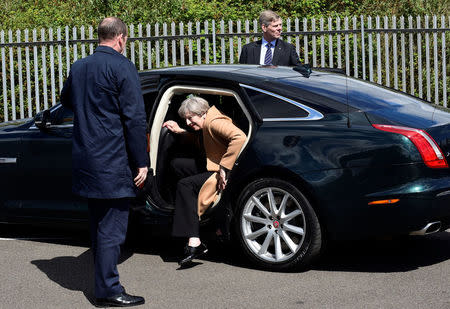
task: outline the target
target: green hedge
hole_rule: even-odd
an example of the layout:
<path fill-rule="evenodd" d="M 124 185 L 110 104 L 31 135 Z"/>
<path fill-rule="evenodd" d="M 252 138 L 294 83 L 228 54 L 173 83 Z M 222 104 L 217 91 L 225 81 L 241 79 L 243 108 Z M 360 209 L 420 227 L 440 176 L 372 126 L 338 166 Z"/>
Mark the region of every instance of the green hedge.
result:
<path fill-rule="evenodd" d="M 163 0 L 158 1 L 138 0 L 38 0 L 33 1 L 5 0 L 0 3 L 0 29 L 26 29 L 89 25 L 96 26 L 101 18 L 108 16 L 118 16 L 128 24 L 167 22 L 187 22 L 187 21 L 252 19 L 256 18 L 262 9 L 272 9 L 278 12 L 282 17 L 299 18 L 308 17 L 366 15 L 374 16 L 379 15 L 415 16 L 420 15 L 447 15 L 450 11 L 450 1 L 446 0 L 334 0 L 273 0 L 269 2 L 260 0 Z"/>

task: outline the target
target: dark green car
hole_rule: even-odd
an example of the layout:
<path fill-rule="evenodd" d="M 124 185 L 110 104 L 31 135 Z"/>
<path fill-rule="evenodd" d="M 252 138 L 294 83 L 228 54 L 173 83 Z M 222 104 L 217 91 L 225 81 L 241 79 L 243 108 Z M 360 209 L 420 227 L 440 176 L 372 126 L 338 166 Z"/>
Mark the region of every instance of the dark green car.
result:
<path fill-rule="evenodd" d="M 174 185 L 169 174 L 170 159 L 189 153 L 162 124 L 167 119 L 179 120 L 177 110 L 181 102 L 190 94 L 200 95 L 230 117 L 249 136 L 230 176 L 228 186 L 219 200 L 202 219 L 206 225 L 220 222 L 226 226 L 249 258 L 260 266 L 277 270 L 304 267 L 317 257 L 326 239 L 352 239 L 378 235 L 411 234 L 426 234 L 445 230 L 450 224 L 450 112 L 428 104 L 417 98 L 371 83 L 331 72 L 311 70 L 306 67 L 262 67 L 251 65 L 212 65 L 174 68 L 142 72 L 140 76 L 147 114 L 151 176 L 135 203 L 134 218 L 141 218 L 143 223 L 170 225 L 173 211 Z M 86 203 L 71 194 L 71 147 L 72 113 L 57 104 L 31 119 L 0 125 L 0 222 L 26 222 L 86 224 Z"/>

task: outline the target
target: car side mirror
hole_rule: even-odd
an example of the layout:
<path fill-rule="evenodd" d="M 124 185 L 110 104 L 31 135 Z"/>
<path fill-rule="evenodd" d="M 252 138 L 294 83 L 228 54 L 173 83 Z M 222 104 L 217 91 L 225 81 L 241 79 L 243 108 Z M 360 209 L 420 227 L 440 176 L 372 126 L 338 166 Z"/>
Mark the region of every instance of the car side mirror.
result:
<path fill-rule="evenodd" d="M 40 129 L 47 129 L 49 128 L 51 124 L 50 119 L 50 114 L 49 110 L 45 110 L 42 114 L 36 116 L 35 121 L 35 125 Z"/>

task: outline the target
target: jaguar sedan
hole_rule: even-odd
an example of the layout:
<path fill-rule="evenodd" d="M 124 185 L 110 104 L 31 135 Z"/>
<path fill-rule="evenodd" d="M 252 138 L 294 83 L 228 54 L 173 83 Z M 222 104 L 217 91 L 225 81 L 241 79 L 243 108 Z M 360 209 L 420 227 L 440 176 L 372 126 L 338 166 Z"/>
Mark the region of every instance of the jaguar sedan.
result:
<path fill-rule="evenodd" d="M 170 174 L 170 160 L 182 156 L 195 156 L 194 152 L 182 145 L 162 124 L 169 119 L 183 123 L 176 111 L 186 96 L 194 94 L 200 96 L 229 116 L 247 135 L 247 140 L 230 174 L 227 188 L 202 218 L 204 227 L 217 225 L 233 241 L 239 244 L 246 256 L 257 266 L 275 270 L 299 269 L 309 265 L 322 251 L 326 240 L 349 239 L 386 235 L 413 234 L 421 235 L 445 230 L 450 224 L 450 114 L 448 109 L 433 106 L 417 98 L 365 81 L 348 77 L 337 72 L 311 69 L 306 65 L 293 68 L 283 67 L 242 65 L 207 65 L 152 70 L 140 74 L 148 122 L 148 153 L 150 160 L 150 176 L 135 204 L 133 218 L 145 224 L 171 224 L 175 185 Z M 3 123 L 0 128 L 0 222 L 86 223 L 86 203 L 71 194 L 71 151 L 72 113 L 59 104 L 30 118 L 16 123 Z"/>

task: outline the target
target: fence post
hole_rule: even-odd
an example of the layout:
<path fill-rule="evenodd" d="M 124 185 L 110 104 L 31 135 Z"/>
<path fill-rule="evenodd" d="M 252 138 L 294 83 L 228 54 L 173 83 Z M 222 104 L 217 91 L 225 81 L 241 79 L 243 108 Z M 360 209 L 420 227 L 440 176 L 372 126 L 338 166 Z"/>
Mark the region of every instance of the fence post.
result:
<path fill-rule="evenodd" d="M 372 32 L 370 32 L 368 33 L 369 51 L 369 81 L 373 82 L 373 45 Z M 368 23 L 368 30 L 372 30 L 372 20 L 371 16 L 369 16 L 367 21 Z"/>
<path fill-rule="evenodd" d="M 427 31 L 425 34 L 425 38 L 426 50 L 425 48 L 426 54 L 426 60 L 425 58 L 426 64 L 426 77 L 427 83 L 426 87 L 427 93 L 427 101 L 431 101 L 431 91 L 430 72 L 430 61 L 429 38 L 429 34 Z M 429 18 L 426 14 L 425 19 L 425 29 L 428 29 L 429 23 Z"/>
<path fill-rule="evenodd" d="M 312 36 L 312 50 L 313 56 L 312 54 L 313 60 L 313 67 L 317 67 L 317 63 L 316 48 L 316 35 L 314 34 Z M 312 18 L 311 21 L 311 28 L 314 33 L 316 30 L 315 27 L 315 18 Z"/>
<path fill-rule="evenodd" d="M 361 47 L 362 65 L 362 77 L 365 81 L 366 79 L 366 72 L 365 53 L 365 43 L 364 24 L 364 17 L 362 14 L 360 17 L 361 36 Z"/>
<path fill-rule="evenodd" d="M 409 40 L 410 66 L 410 94 L 414 96 L 414 47 L 413 34 L 414 33 L 410 32 L 409 36 Z M 408 27 L 411 31 L 412 30 L 413 26 L 412 15 L 408 16 Z"/>
<path fill-rule="evenodd" d="M 443 76 L 442 80 L 443 88 L 443 106 L 447 107 L 448 106 L 447 97 L 447 86 L 448 88 L 447 81 L 447 76 L 446 55 L 446 42 L 445 33 L 443 30 L 442 35 L 442 66 Z M 444 29 L 446 24 L 444 15 L 442 15 L 441 18 L 441 28 Z M 449 20 L 450 22 L 450 18 L 449 16 Z"/>
<path fill-rule="evenodd" d="M 176 40 L 174 39 L 172 39 L 172 65 L 175 66 L 176 66 L 177 62 L 176 51 Z M 171 35 L 174 36 L 176 35 L 176 27 L 174 22 L 172 22 L 171 25 Z"/>
<path fill-rule="evenodd" d="M 34 67 L 34 71 L 35 83 L 34 82 L 35 90 L 35 111 L 37 114 L 40 110 L 40 100 L 39 95 L 40 97 L 39 84 L 39 76 L 38 78 L 39 73 L 38 60 L 37 47 L 35 44 L 33 48 Z M 36 29 L 33 29 L 33 41 L 36 42 L 37 40 L 37 33 Z"/>
<path fill-rule="evenodd" d="M 225 59 L 226 61 L 225 54 L 225 39 L 223 35 L 221 38 L 221 60 L 222 64 L 225 64 Z M 220 34 L 224 34 L 225 33 L 224 26 L 224 20 L 221 20 L 220 23 Z"/>
<path fill-rule="evenodd" d="M 47 76 L 46 57 L 46 46 L 42 45 L 41 49 L 42 63 L 42 88 L 44 104 L 44 109 L 47 109 L 48 107 L 47 85 Z M 45 43 L 45 31 L 42 27 L 41 32 L 41 41 Z"/>
<path fill-rule="evenodd" d="M 354 77 L 358 78 L 358 35 L 356 31 L 357 31 L 357 21 L 356 16 L 353 16 L 352 20 L 354 33 L 352 37 L 353 37 L 353 61 L 354 73 Z"/>
<path fill-rule="evenodd" d="M 201 34 L 200 23 L 198 20 L 196 23 L 196 34 L 198 35 L 197 40 L 197 64 L 201 64 L 202 63 L 201 46 L 201 39 L 199 35 Z"/>
<path fill-rule="evenodd" d="M 31 84 L 31 80 L 30 67 L 31 67 L 29 55 L 29 49 L 28 44 L 25 48 L 26 69 L 27 90 L 27 103 L 28 117 L 32 117 L 32 108 L 31 89 L 32 89 Z M 29 36 L 29 32 L 28 29 L 24 29 L 24 40 L 27 44 Z"/>
<path fill-rule="evenodd" d="M 423 90 L 422 71 L 422 51 L 421 34 L 419 31 L 417 34 L 418 59 L 417 64 L 418 62 L 418 77 L 419 97 L 423 99 Z M 421 23 L 420 16 L 417 16 L 417 29 L 421 29 Z"/>
<path fill-rule="evenodd" d="M 51 43 L 49 47 L 50 59 L 50 76 L 51 92 L 51 96 L 52 106 L 57 104 L 56 103 L 56 95 L 55 74 L 54 55 L 54 48 L 52 43 L 53 39 L 53 30 L 51 27 L 49 30 L 48 28 L 49 34 L 49 39 L 50 43 Z"/>
<path fill-rule="evenodd" d="M 241 50 L 241 37 L 239 34 L 237 39 L 238 41 L 237 45 L 238 55 L 238 63 L 239 61 Z M 237 33 L 240 34 L 241 32 L 241 20 L 238 20 L 237 23 Z"/>
<path fill-rule="evenodd" d="M 150 39 L 147 43 L 147 68 L 150 69 L 152 68 L 152 47 Z M 146 27 L 146 31 L 147 37 L 151 37 L 151 28 L 150 24 L 147 24 Z"/>
<path fill-rule="evenodd" d="M 4 113 L 4 121 L 8 121 L 8 115 L 7 94 L 7 87 L 6 68 L 6 64 L 5 49 L 2 44 L 1 50 L 2 64 L 2 72 L 3 92 Z M 3 29 L 0 33 L 0 43 L 3 44 L 5 43 L 4 36 L 4 32 Z"/>
<path fill-rule="evenodd" d="M 18 65 L 18 72 L 19 92 L 19 100 L 20 118 L 23 119 L 24 117 L 24 111 L 23 90 L 23 86 L 22 65 L 22 56 L 20 44 L 17 49 Z M 16 34 L 16 38 L 17 43 L 21 43 L 21 31 L 17 29 Z"/>
<path fill-rule="evenodd" d="M 180 41 L 180 63 L 182 66 L 185 65 L 185 60 L 184 56 L 185 48 L 184 38 L 181 38 Z M 183 22 L 180 22 L 179 25 L 179 30 L 180 36 L 183 36 L 184 34 L 184 26 Z"/>
<path fill-rule="evenodd" d="M 93 28 L 91 25 L 89 28 L 89 39 L 92 40 L 93 38 Z M 92 55 L 94 51 L 93 48 L 93 43 L 89 43 L 89 51 L 90 55 Z"/>
<path fill-rule="evenodd" d="M 216 29 L 215 20 L 212 20 L 212 32 L 213 50 L 213 63 L 215 64 L 217 63 L 216 46 Z"/>
<path fill-rule="evenodd" d="M 338 68 L 340 69 L 342 68 L 342 64 L 341 47 L 341 34 L 342 33 L 338 32 L 337 39 L 337 51 L 338 53 L 337 58 Z M 340 31 L 341 30 L 340 25 L 340 19 L 341 18 L 337 17 L 336 24 L 336 30 Z"/>
<path fill-rule="evenodd" d="M 393 48 L 392 46 L 393 54 L 393 60 L 394 78 L 394 89 L 398 89 L 398 65 L 397 60 L 398 62 L 397 49 L 397 34 L 394 30 L 392 37 Z M 392 29 L 396 30 L 397 26 L 396 25 L 397 23 L 396 16 L 393 16 L 392 19 Z"/>
<path fill-rule="evenodd" d="M 305 64 L 307 64 L 309 63 L 308 54 L 308 35 L 305 34 L 304 37 L 304 60 Z M 305 17 L 303 20 L 303 31 L 306 32 L 307 30 L 307 20 Z"/>
<path fill-rule="evenodd" d="M 319 22 L 320 28 L 320 30 L 322 33 L 320 37 L 320 38 L 321 44 L 320 42 L 321 50 L 321 67 L 325 67 L 325 40 L 323 32 L 324 30 L 324 19 L 322 18 L 321 17 Z"/>
<path fill-rule="evenodd" d="M 385 32 L 385 84 L 388 88 L 390 85 L 390 72 L 389 53 L 389 36 L 388 32 Z M 384 29 L 387 30 L 389 29 L 389 24 L 388 17 L 386 16 L 384 16 Z"/>
<path fill-rule="evenodd" d="M 138 44 L 139 54 L 139 69 L 142 70 L 144 69 L 143 56 L 143 44 L 142 40 L 139 40 Z M 139 38 L 142 38 L 143 34 L 142 29 L 142 25 L 140 22 L 138 25 L 138 34 Z"/>
<path fill-rule="evenodd" d="M 69 29 L 67 25 L 65 28 L 65 39 L 66 57 L 66 77 L 68 77 L 70 69 L 70 56 L 69 39 Z"/>
<path fill-rule="evenodd" d="M 435 86 L 434 99 L 435 104 L 439 104 L 439 81 L 438 77 L 439 73 L 438 64 L 438 49 L 437 32 L 433 32 L 433 45 L 434 75 Z M 437 16 L 433 14 L 433 29 L 437 29 Z"/>
<path fill-rule="evenodd" d="M 157 41 L 156 39 L 155 44 L 156 68 L 160 68 L 160 42 L 158 38 Z M 159 36 L 159 25 L 157 22 L 155 25 L 155 36 L 157 39 Z M 191 62 L 190 63 L 191 65 Z"/>
<path fill-rule="evenodd" d="M 405 29 L 404 26 L 404 16 L 401 16 L 400 19 L 400 28 L 402 31 L 400 37 L 401 35 L 401 56 L 402 76 L 402 91 L 405 92 L 406 92 L 406 69 L 405 50 L 405 35 L 403 30 Z"/>
<path fill-rule="evenodd" d="M 164 37 L 163 41 L 164 59 L 164 67 L 168 67 L 168 45 L 167 38 L 166 38 L 168 34 L 167 29 L 167 23 L 163 23 L 163 37 Z"/>
<path fill-rule="evenodd" d="M 295 40 L 295 44 L 297 55 L 301 56 L 300 55 L 300 46 L 299 35 L 296 35 Z M 295 31 L 298 32 L 300 31 L 299 26 L 299 20 L 297 17 L 295 20 Z"/>
<path fill-rule="evenodd" d="M 346 75 L 349 76 L 350 76 L 350 65 L 349 52 L 349 48 L 348 27 L 348 17 L 345 17 L 344 20 L 344 30 L 346 30 L 345 37 L 345 55 L 346 71 Z"/>
<path fill-rule="evenodd" d="M 14 67 L 14 63 L 13 48 L 9 46 L 9 51 L 10 71 L 10 78 L 11 96 L 10 94 L 11 102 L 11 107 L 12 120 L 16 120 L 16 111 L 15 92 L 15 88 Z M 8 36 L 9 38 L 7 42 L 12 43 L 13 36 L 12 34 L 12 30 L 8 30 Z"/>
<path fill-rule="evenodd" d="M 130 48 L 130 59 L 132 63 L 136 65 L 135 52 L 135 40 L 131 41 L 131 44 L 129 44 Z M 134 38 L 135 37 L 134 32 L 134 25 L 132 24 L 128 27 L 129 29 L 129 36 L 130 38 Z"/>
<path fill-rule="evenodd" d="M 229 20 L 228 25 L 230 37 L 229 38 L 229 49 L 230 57 L 229 55 L 230 64 L 233 64 L 234 62 L 234 54 L 233 37 L 230 35 L 233 34 L 233 24 L 232 20 Z"/>
<path fill-rule="evenodd" d="M 81 40 L 85 40 L 85 28 L 86 27 L 82 26 L 80 28 L 80 36 Z M 85 44 L 83 41 L 81 44 L 81 48 L 82 58 L 85 58 L 86 54 L 85 48 Z"/>

